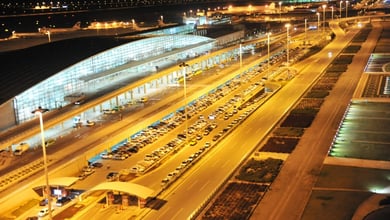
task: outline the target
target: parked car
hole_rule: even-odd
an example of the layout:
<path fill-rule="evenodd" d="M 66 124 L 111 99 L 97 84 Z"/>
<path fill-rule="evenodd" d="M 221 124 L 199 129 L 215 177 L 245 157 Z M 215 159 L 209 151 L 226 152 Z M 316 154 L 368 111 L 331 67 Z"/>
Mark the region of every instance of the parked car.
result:
<path fill-rule="evenodd" d="M 95 162 L 90 165 L 95 168 L 99 168 L 103 167 L 103 163 L 97 162 Z"/>
<path fill-rule="evenodd" d="M 197 144 L 197 141 L 195 140 L 191 140 L 189 143 L 190 146 L 193 146 Z"/>
<path fill-rule="evenodd" d="M 103 153 L 99 156 L 103 159 L 110 159 L 114 156 L 111 154 L 107 153 Z"/>
<path fill-rule="evenodd" d="M 216 141 L 222 136 L 220 134 L 216 134 L 213 138 L 213 139 L 211 140 Z"/>
<path fill-rule="evenodd" d="M 119 154 L 114 154 L 112 157 L 112 159 L 117 160 L 125 160 L 126 158 L 126 157 L 118 153 Z"/>
<path fill-rule="evenodd" d="M 44 206 L 48 205 L 48 200 L 49 199 L 45 198 L 41 200 L 40 200 L 39 204 L 40 206 Z M 53 201 L 52 199 L 51 201 Z"/>
<path fill-rule="evenodd" d="M 107 174 L 106 179 L 108 181 L 115 181 L 119 176 L 120 175 L 116 172 L 111 172 Z"/>
<path fill-rule="evenodd" d="M 141 103 L 145 103 L 148 102 L 149 98 L 148 100 L 148 97 L 142 97 L 139 102 Z"/>
<path fill-rule="evenodd" d="M 85 99 L 81 99 L 74 102 L 75 105 L 80 105 L 84 103 L 85 101 Z"/>
<path fill-rule="evenodd" d="M 165 186 L 169 181 L 171 179 L 167 178 L 164 178 L 161 182 L 161 186 Z"/>
<path fill-rule="evenodd" d="M 95 126 L 96 122 L 88 120 L 86 121 L 86 125 L 87 127 L 91 127 Z"/>
<path fill-rule="evenodd" d="M 37 216 L 38 214 L 38 217 L 43 217 L 49 214 L 49 209 L 50 208 L 46 207 L 42 209 L 38 212 Z M 53 213 L 54 209 L 54 208 L 52 208 L 51 210 Z"/>
<path fill-rule="evenodd" d="M 60 207 L 70 202 L 72 200 L 68 197 L 61 197 L 61 198 L 57 200 L 56 205 L 56 206 Z"/>

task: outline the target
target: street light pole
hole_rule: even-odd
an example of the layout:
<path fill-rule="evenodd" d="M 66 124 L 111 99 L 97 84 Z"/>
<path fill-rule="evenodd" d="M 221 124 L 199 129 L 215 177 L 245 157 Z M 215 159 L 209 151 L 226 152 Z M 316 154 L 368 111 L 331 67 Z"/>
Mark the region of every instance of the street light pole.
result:
<path fill-rule="evenodd" d="M 239 47 L 239 56 L 240 66 L 240 70 L 242 67 L 242 44 L 240 44 Z"/>
<path fill-rule="evenodd" d="M 306 45 L 307 39 L 307 20 L 305 17 L 305 36 L 304 45 Z"/>
<path fill-rule="evenodd" d="M 52 219 L 52 215 L 51 196 L 51 191 L 49 183 L 48 172 L 48 165 L 47 161 L 46 148 L 44 132 L 43 119 L 42 114 L 45 110 L 39 107 L 38 109 L 33 111 L 32 113 L 39 116 L 39 118 L 41 134 L 42 147 L 44 164 L 45 185 L 45 198 L 47 199 L 48 203 L 48 212 L 49 218 L 50 220 Z"/>
<path fill-rule="evenodd" d="M 289 66 L 289 37 L 290 39 L 289 33 L 289 29 L 291 25 L 292 24 L 288 23 L 284 26 L 287 28 L 287 41 L 286 46 L 287 62 L 287 78 L 290 79 Z"/>
<path fill-rule="evenodd" d="M 334 16 L 334 6 L 331 6 L 331 19 L 333 22 Z"/>
<path fill-rule="evenodd" d="M 281 23 L 281 7 L 282 3 L 283 2 L 279 1 L 279 19 Z"/>
<path fill-rule="evenodd" d="M 183 78 L 184 96 L 184 105 L 185 123 L 185 146 L 187 145 L 188 139 L 188 124 L 187 107 L 187 94 L 186 77 L 186 67 L 188 67 L 190 66 L 186 63 L 184 62 L 182 63 L 178 66 L 183 68 Z"/>
<path fill-rule="evenodd" d="M 318 11 L 316 14 L 318 18 L 317 25 L 317 33 L 319 31 L 320 27 L 320 14 Z"/>
<path fill-rule="evenodd" d="M 340 18 L 342 18 L 342 5 L 343 1 L 340 1 L 340 9 L 339 10 L 340 14 Z"/>
<path fill-rule="evenodd" d="M 268 32 L 267 35 L 267 44 L 268 48 L 267 52 L 268 50 L 267 70 L 267 78 L 269 78 L 270 74 L 270 38 L 271 32 Z"/>
<path fill-rule="evenodd" d="M 348 5 L 349 1 L 346 1 L 346 14 L 345 16 L 347 19 L 348 15 Z"/>
<path fill-rule="evenodd" d="M 325 13 L 326 5 L 324 5 L 326 4 L 322 5 L 323 11 L 323 29 L 322 27 L 323 31 L 324 33 L 325 31 L 326 18 L 324 17 L 326 17 Z"/>
<path fill-rule="evenodd" d="M 291 25 L 289 24 L 291 23 L 287 23 L 285 26 L 287 30 L 287 36 L 286 34 L 287 41 L 286 45 L 287 61 L 287 69 L 289 66 L 289 29 Z"/>
<path fill-rule="evenodd" d="M 49 29 L 46 33 L 48 36 L 48 41 L 50 44 L 51 40 L 51 34 Z"/>

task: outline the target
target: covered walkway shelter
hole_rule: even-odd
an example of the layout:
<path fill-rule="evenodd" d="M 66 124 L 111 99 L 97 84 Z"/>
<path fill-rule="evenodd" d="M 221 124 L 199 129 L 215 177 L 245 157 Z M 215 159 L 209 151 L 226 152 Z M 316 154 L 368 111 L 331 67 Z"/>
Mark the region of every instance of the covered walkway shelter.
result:
<path fill-rule="evenodd" d="M 104 182 L 94 187 L 85 193 L 86 195 L 90 192 L 99 191 L 109 191 L 106 195 L 106 204 L 109 205 L 113 204 L 114 199 L 114 195 L 113 192 L 121 192 L 126 194 L 121 194 L 122 205 L 124 206 L 128 206 L 129 205 L 129 201 L 128 196 L 127 194 L 135 196 L 138 198 L 138 207 L 141 208 L 145 207 L 146 201 L 147 198 L 152 196 L 154 192 L 155 191 L 147 187 L 138 184 L 126 182 L 113 181 L 115 182 Z"/>
<path fill-rule="evenodd" d="M 54 195 L 58 197 L 67 196 L 68 196 L 69 192 L 69 187 L 73 185 L 79 179 L 76 177 L 59 177 L 57 178 L 51 178 L 49 182 L 50 187 L 51 191 L 51 195 Z M 43 192 L 46 186 L 44 182 L 42 182 L 35 186 L 33 189 L 36 193 L 42 197 L 43 195 L 44 197 Z"/>

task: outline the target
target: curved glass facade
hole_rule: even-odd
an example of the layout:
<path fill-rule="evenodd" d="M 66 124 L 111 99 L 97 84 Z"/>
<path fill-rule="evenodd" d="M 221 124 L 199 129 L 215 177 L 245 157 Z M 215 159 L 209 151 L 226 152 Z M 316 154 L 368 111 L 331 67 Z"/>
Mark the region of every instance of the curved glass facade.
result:
<path fill-rule="evenodd" d="M 35 116 L 30 113 L 39 107 L 47 109 L 54 109 L 71 103 L 67 97 L 75 96 L 87 92 L 90 87 L 97 88 L 106 80 L 119 80 L 130 76 L 139 75 L 144 75 L 145 67 L 149 67 L 153 61 L 160 59 L 163 54 L 175 54 L 177 59 L 194 50 L 210 50 L 215 42 L 209 38 L 200 36 L 172 34 L 177 33 L 189 32 L 193 30 L 193 26 L 178 26 L 180 27 L 168 28 L 165 32 L 160 30 L 158 34 L 163 34 L 162 36 L 152 37 L 143 39 L 119 46 L 95 55 L 61 71 L 31 88 L 16 96 L 14 100 L 14 107 L 18 123 L 28 120 Z M 156 35 L 153 33 L 147 33 L 150 35 Z"/>

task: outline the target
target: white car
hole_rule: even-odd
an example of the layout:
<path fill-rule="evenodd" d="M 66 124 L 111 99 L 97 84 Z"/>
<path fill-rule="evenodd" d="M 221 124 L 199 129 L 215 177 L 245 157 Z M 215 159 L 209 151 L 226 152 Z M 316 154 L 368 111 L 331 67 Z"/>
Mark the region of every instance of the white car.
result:
<path fill-rule="evenodd" d="M 38 217 L 43 217 L 49 214 L 49 208 L 48 207 L 41 209 L 38 213 Z M 54 209 L 54 208 L 52 208 L 51 210 L 53 213 Z"/>

